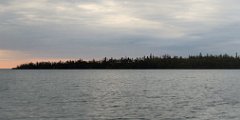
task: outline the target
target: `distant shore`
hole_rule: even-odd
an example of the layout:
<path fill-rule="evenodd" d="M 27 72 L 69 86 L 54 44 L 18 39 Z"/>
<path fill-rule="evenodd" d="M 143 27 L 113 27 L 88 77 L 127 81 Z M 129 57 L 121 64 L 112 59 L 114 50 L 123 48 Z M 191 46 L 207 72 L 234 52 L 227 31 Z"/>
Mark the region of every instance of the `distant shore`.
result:
<path fill-rule="evenodd" d="M 231 56 L 227 54 L 213 55 L 208 55 L 210 54 L 202 55 L 201 53 L 198 55 L 185 57 L 179 56 L 169 56 L 171 55 L 156 56 L 152 55 L 135 58 L 123 57 L 119 59 L 111 58 L 106 58 L 106 57 L 101 60 L 95 60 L 85 61 L 81 59 L 77 60 L 69 60 L 65 62 L 60 61 L 58 62 L 43 62 L 29 63 L 20 65 L 12 69 L 240 69 L 240 57 L 236 54 L 235 56 Z"/>

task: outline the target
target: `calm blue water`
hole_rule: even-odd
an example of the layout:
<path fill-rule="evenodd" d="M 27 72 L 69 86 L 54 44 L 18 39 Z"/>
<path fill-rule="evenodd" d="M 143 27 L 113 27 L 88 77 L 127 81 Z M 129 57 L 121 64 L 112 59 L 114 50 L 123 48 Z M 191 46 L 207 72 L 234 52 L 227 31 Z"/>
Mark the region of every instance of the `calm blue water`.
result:
<path fill-rule="evenodd" d="M 14 70 L 0 70 L 0 120 L 110 120 L 114 119 L 119 120 L 195 120 L 240 120 L 240 71 L 236 70 L 147 70 L 60 70 L 24 70 L 20 71 Z"/>

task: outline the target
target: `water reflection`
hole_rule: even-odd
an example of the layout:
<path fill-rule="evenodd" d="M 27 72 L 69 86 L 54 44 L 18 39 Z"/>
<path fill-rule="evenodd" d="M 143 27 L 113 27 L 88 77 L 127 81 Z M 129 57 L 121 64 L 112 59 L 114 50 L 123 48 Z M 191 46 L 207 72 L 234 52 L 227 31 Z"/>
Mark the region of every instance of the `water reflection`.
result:
<path fill-rule="evenodd" d="M 0 72 L 0 119 L 3 120 L 26 120 L 39 119 L 43 120 L 60 119 L 64 120 L 68 119 L 75 120 L 98 119 L 96 120 L 117 119 L 138 119 L 175 120 L 204 120 L 206 119 L 217 120 L 221 119 L 228 120 L 240 119 L 239 113 L 240 109 L 239 98 L 240 100 L 240 92 L 239 71 L 220 71 L 214 70 L 210 71 L 204 70 L 199 71 L 179 70 L 105 70 L 97 70 L 53 71 L 15 71 L 5 70 Z"/>

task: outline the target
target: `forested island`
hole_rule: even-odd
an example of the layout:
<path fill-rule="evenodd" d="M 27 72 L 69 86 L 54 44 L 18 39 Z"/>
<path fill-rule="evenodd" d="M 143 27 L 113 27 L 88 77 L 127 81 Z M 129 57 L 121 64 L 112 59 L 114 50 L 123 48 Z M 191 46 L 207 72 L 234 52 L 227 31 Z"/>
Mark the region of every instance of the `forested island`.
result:
<path fill-rule="evenodd" d="M 20 65 L 12 69 L 240 69 L 240 58 L 237 54 L 233 56 L 227 54 L 213 55 L 208 55 L 210 54 L 203 55 L 200 53 L 199 55 L 195 55 L 186 57 L 178 56 L 172 56 L 168 55 L 158 56 L 151 55 L 142 57 L 135 58 L 123 57 L 118 59 L 112 58 L 105 58 L 101 60 L 95 60 L 85 61 L 81 59 L 77 60 L 70 60 L 63 62 L 62 61 L 56 62 L 43 62 L 29 63 Z"/>

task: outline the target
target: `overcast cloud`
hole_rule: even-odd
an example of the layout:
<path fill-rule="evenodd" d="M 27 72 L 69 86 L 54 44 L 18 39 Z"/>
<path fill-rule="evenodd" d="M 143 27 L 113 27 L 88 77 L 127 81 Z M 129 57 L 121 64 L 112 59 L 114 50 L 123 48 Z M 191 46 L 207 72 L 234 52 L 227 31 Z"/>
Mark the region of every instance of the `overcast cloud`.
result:
<path fill-rule="evenodd" d="M 133 57 L 147 55 L 151 53 L 158 55 L 168 53 L 174 55 L 179 55 L 198 54 L 199 52 L 216 54 L 221 53 L 226 53 L 233 54 L 240 51 L 240 33 L 240 14 L 239 10 L 240 0 L 145 0 L 1 0 L 0 3 L 0 60 L 32 59 L 45 58 L 83 58 L 88 59 L 92 58 L 129 56 Z"/>

